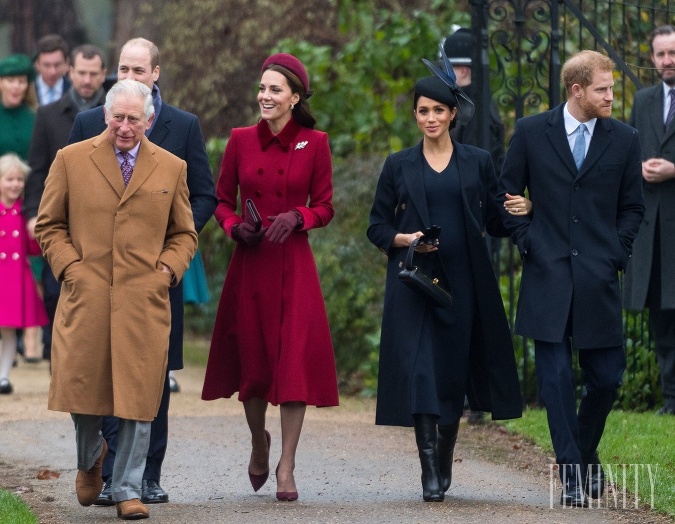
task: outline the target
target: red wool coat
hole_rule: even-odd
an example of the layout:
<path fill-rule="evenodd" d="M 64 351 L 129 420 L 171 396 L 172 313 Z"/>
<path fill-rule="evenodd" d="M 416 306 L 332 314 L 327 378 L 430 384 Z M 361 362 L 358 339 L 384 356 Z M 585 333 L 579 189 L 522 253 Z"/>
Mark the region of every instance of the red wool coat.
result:
<path fill-rule="evenodd" d="M 266 122 L 262 121 L 256 126 L 234 129 L 226 148 L 217 187 L 218 205 L 215 214 L 217 221 L 229 236 L 234 225 L 244 220 L 236 211 L 247 198 L 253 199 L 266 227 L 270 225 L 268 218 L 296 208 L 304 218 L 302 229 L 294 231 L 283 244 L 272 243 L 265 239 L 257 248 L 237 243 L 225 280 L 215 323 L 202 395 L 203 400 L 231 397 L 238 390 L 240 401 L 261 397 L 274 405 L 297 400 L 316 406 L 338 405 L 335 363 L 328 322 L 315 263 L 306 231 L 327 225 L 333 217 L 331 158 L 327 134 L 302 127 L 292 119 L 277 136 L 272 135 Z"/>

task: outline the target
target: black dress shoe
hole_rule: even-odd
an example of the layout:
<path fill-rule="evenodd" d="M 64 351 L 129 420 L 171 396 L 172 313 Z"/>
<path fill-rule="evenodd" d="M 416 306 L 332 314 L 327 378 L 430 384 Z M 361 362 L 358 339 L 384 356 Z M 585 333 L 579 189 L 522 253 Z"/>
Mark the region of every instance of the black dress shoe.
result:
<path fill-rule="evenodd" d="M 561 496 L 561 505 L 564 507 L 588 507 L 588 499 L 583 489 L 578 485 L 572 485 L 563 489 Z"/>
<path fill-rule="evenodd" d="M 170 500 L 168 494 L 164 491 L 156 480 L 143 480 L 141 502 L 145 504 L 166 503 Z"/>
<path fill-rule="evenodd" d="M 101 492 L 98 497 L 93 503 L 93 505 L 102 506 L 112 506 L 116 504 L 112 499 L 112 492 L 111 479 L 106 479 L 108 480 L 104 480 L 104 484 Z"/>
<path fill-rule="evenodd" d="M 585 488 L 586 494 L 591 498 L 596 499 L 600 499 L 604 493 L 605 475 L 597 453 L 596 453 L 587 466 L 587 480 Z"/>
<path fill-rule="evenodd" d="M 180 387 L 176 379 L 172 376 L 170 376 L 169 379 L 169 388 L 171 393 L 176 393 L 180 392 Z"/>
<path fill-rule="evenodd" d="M 13 392 L 13 388 L 11 384 L 7 378 L 4 378 L 0 380 L 0 394 L 10 394 Z"/>

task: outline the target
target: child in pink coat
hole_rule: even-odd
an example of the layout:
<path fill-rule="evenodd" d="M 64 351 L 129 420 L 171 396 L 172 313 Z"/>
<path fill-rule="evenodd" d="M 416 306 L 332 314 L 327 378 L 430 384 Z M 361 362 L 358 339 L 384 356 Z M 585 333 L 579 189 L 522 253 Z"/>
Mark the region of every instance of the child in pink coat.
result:
<path fill-rule="evenodd" d="M 0 293 L 0 331 L 2 338 L 0 349 L 0 394 L 11 394 L 13 389 L 8 377 L 16 356 L 17 342 L 17 329 L 45 325 L 49 322 L 44 305 L 38 293 L 29 262 L 29 255 L 40 255 L 40 249 L 38 243 L 28 235 L 25 220 L 21 212 L 21 199 L 29 166 L 13 153 L 9 153 L 0 157 Z"/>

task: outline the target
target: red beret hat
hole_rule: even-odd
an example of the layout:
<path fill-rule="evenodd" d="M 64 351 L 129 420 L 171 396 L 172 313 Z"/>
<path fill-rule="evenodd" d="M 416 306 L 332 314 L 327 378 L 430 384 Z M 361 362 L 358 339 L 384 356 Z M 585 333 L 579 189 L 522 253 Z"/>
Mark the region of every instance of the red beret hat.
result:
<path fill-rule="evenodd" d="M 279 53 L 269 56 L 262 65 L 261 72 L 263 72 L 274 64 L 282 66 L 286 68 L 296 75 L 300 80 L 304 87 L 306 92 L 309 92 L 309 82 L 307 73 L 305 68 L 301 61 L 293 55 L 285 53 Z"/>

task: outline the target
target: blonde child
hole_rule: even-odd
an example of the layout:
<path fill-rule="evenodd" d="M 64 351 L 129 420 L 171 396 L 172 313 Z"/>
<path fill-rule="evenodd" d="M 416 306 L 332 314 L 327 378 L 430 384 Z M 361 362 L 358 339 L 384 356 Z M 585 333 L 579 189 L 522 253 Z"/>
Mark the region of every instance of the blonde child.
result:
<path fill-rule="evenodd" d="M 8 377 L 16 355 L 17 343 L 17 329 L 45 325 L 49 322 L 44 305 L 39 296 L 30 266 L 29 255 L 40 255 L 40 249 L 36 241 L 30 238 L 27 232 L 25 219 L 21 213 L 21 199 L 29 166 L 13 153 L 9 153 L 0 157 L 0 285 L 2 297 L 0 304 L 0 331 L 3 339 L 0 348 L 0 394 L 11 394 L 13 389 Z"/>

